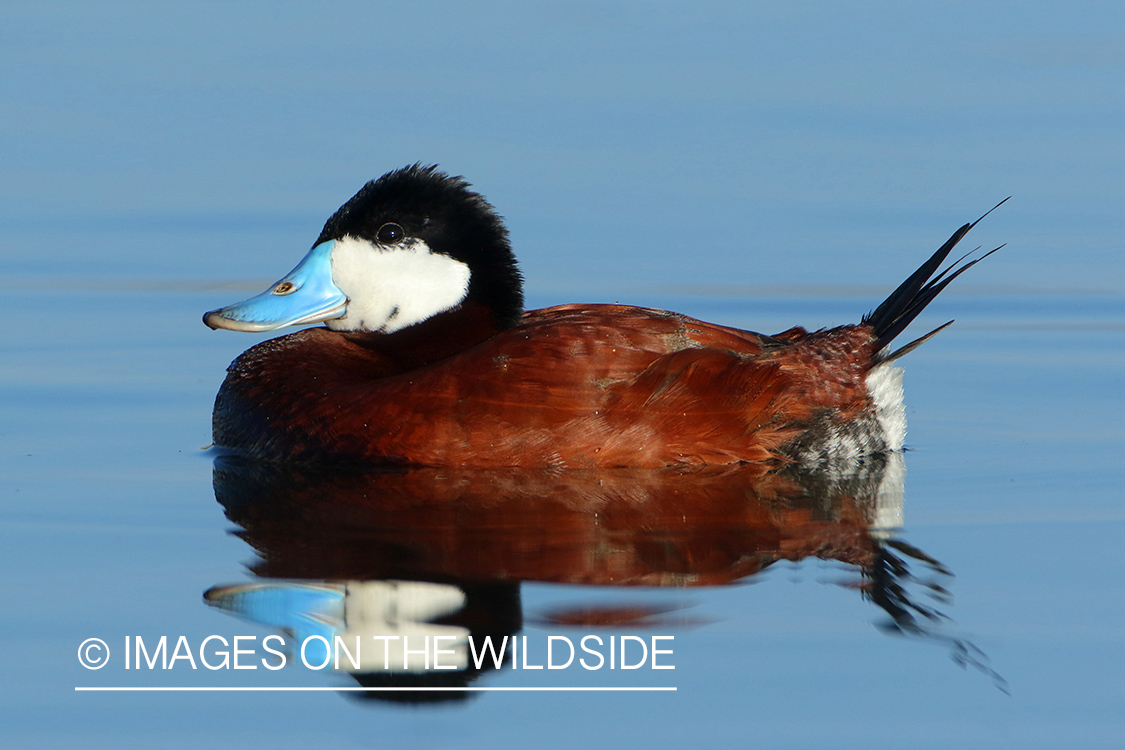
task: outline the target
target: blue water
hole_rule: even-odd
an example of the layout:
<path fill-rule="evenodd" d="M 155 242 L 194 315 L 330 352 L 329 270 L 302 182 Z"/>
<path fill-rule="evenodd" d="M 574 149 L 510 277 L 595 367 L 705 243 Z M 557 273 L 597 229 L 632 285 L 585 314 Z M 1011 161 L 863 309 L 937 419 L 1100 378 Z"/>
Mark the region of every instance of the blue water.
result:
<path fill-rule="evenodd" d="M 0 178 L 0 316 L 0 546 L 6 603 L 0 616 L 0 741 L 11 747 L 381 746 L 760 746 L 1117 747 L 1124 732 L 1125 600 L 1116 563 L 1125 520 L 1120 498 L 1125 330 L 1123 67 L 1125 16 L 1116 6 L 988 3 L 923 10 L 889 4 L 844 10 L 834 4 L 574 5 L 552 10 L 518 5 L 253 4 L 8 4 L 0 13 L 0 136 L 6 162 Z M 256 292 L 288 271 L 312 244 L 324 219 L 368 178 L 419 159 L 467 176 L 507 217 L 533 306 L 578 301 L 644 303 L 759 331 L 850 322 L 876 303 L 957 227 L 1011 194 L 1014 198 L 972 232 L 972 243 L 1008 246 L 956 282 L 915 328 L 958 322 L 905 360 L 909 429 L 901 539 L 942 563 L 954 576 L 911 569 L 949 589 L 944 619 L 921 633 L 887 634 L 888 615 L 858 593 L 856 567 L 807 557 L 725 585 L 680 588 L 595 586 L 532 580 L 520 586 L 520 635 L 541 646 L 550 635 L 674 635 L 674 671 L 554 672 L 487 670 L 473 685 L 673 686 L 676 692 L 488 693 L 418 708 L 341 693 L 90 693 L 75 686 L 351 686 L 354 679 L 291 665 L 282 670 L 124 670 L 123 638 L 267 636 L 277 630 L 208 606 L 202 594 L 217 585 L 250 583 L 261 559 L 215 500 L 209 409 L 227 363 L 261 337 L 206 330 L 201 313 Z M 559 624 L 558 612 L 635 608 L 656 614 L 624 626 Z M 95 636 L 111 647 L 110 665 L 90 672 L 75 659 L 80 642 Z M 953 643 L 972 643 L 977 666 L 958 667 Z"/>

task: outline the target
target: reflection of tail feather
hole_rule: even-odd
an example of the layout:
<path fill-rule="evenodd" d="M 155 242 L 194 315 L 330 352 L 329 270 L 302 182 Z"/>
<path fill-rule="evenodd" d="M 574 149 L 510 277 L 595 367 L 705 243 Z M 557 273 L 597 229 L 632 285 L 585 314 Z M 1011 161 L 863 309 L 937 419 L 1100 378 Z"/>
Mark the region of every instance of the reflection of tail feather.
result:
<path fill-rule="evenodd" d="M 931 567 L 938 573 L 946 576 L 953 577 L 953 573 L 936 559 L 928 555 L 916 547 L 898 539 L 890 539 L 884 542 L 884 546 L 893 548 L 912 558 L 922 561 Z"/>
<path fill-rule="evenodd" d="M 951 622 L 950 618 L 939 610 L 920 602 L 908 592 L 908 584 L 915 584 L 925 589 L 930 597 L 943 604 L 951 603 L 952 598 L 948 590 L 934 580 L 916 577 L 910 570 L 907 558 L 924 563 L 934 574 L 952 577 L 952 573 L 938 561 L 914 547 L 900 540 L 890 539 L 878 545 L 874 562 L 863 571 L 869 582 L 864 588 L 864 595 L 891 616 L 891 622 L 883 624 L 883 628 L 892 633 L 924 638 L 948 646 L 953 661 L 963 668 L 971 667 L 990 678 L 998 689 L 1009 695 L 1008 682 L 988 665 L 988 656 L 968 640 L 939 631 L 936 627 L 920 621 L 918 615 L 931 623 Z"/>

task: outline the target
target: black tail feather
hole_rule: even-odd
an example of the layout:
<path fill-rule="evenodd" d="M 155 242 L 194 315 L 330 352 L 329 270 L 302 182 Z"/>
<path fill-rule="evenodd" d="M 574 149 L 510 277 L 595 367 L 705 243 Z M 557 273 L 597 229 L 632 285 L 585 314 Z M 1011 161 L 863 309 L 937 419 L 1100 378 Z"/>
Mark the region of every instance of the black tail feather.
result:
<path fill-rule="evenodd" d="M 975 221 L 961 227 L 918 269 L 883 302 L 872 312 L 864 316 L 862 322 L 872 327 L 876 337 L 876 351 L 880 351 L 890 344 L 950 282 L 977 263 L 997 251 L 999 247 L 967 263 L 960 265 L 971 253 L 966 254 L 935 276 L 938 269 L 961 239 L 986 216 L 1009 199 L 1005 199 Z M 901 356 L 911 350 L 932 334 L 895 352 L 894 357 Z"/>
<path fill-rule="evenodd" d="M 903 346 L 891 353 L 877 358 L 877 362 L 886 362 L 895 360 L 909 353 L 920 346 L 940 332 L 951 325 L 955 321 L 951 320 L 922 336 Z"/>

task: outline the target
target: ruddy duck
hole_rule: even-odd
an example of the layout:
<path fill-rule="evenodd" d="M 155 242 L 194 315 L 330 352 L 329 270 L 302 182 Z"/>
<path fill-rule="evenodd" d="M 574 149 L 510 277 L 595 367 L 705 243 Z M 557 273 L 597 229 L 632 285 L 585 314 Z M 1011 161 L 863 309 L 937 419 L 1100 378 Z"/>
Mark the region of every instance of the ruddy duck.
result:
<path fill-rule="evenodd" d="M 369 182 L 330 218 L 309 253 L 292 272 L 258 297 L 205 314 L 209 327 L 256 332 L 319 322 L 326 324 L 261 343 L 235 359 L 217 396 L 213 418 L 214 444 L 238 453 L 271 460 L 469 467 L 651 467 L 794 461 L 812 463 L 899 451 L 906 432 L 900 369 L 891 363 L 935 334 L 936 330 L 894 351 L 889 345 L 934 297 L 979 259 L 937 269 L 975 222 L 962 226 L 938 251 L 860 323 L 810 332 L 797 327 L 769 336 L 708 323 L 671 312 L 620 305 L 566 305 L 524 312 L 521 280 L 504 225 L 490 204 L 462 179 L 416 164 Z"/>

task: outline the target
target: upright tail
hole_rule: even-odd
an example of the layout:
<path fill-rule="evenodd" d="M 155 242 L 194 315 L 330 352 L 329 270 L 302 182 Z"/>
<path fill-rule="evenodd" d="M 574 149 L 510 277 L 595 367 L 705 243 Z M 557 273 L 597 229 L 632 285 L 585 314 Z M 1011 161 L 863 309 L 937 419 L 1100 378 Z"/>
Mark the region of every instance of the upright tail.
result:
<path fill-rule="evenodd" d="M 962 264 L 974 250 L 963 256 L 935 276 L 937 270 L 960 240 L 980 221 L 1005 202 L 1008 197 L 976 220 L 961 227 L 918 269 L 873 311 L 862 317 L 862 323 L 871 326 L 876 337 L 875 352 L 882 352 L 922 311 L 945 287 L 962 273 L 1001 248 L 997 247 L 980 257 Z M 949 322 L 889 354 L 878 354 L 879 361 L 887 361 L 899 358 L 920 345 L 953 322 Z"/>

